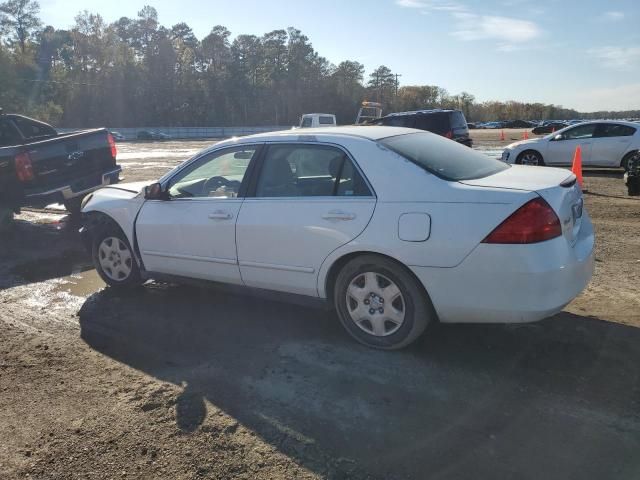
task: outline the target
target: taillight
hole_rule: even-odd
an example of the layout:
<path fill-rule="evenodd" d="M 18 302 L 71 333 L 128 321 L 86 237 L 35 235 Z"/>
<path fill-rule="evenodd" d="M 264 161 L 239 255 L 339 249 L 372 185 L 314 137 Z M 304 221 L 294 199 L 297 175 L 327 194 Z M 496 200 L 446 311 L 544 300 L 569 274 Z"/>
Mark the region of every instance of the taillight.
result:
<path fill-rule="evenodd" d="M 539 197 L 528 202 L 516 211 L 489 234 L 483 241 L 483 243 L 503 244 L 527 244 L 545 241 L 560 236 L 562 232 L 560 221 L 556 213 L 546 201 Z"/>
<path fill-rule="evenodd" d="M 107 137 L 108 139 L 108 143 L 111 151 L 111 155 L 114 160 L 116 159 L 117 153 L 117 149 L 114 137 L 111 133 L 108 133 Z"/>
<path fill-rule="evenodd" d="M 29 154 L 26 152 L 18 154 L 15 158 L 15 168 L 18 179 L 22 182 L 27 182 L 33 180 L 34 176 L 32 163 Z"/>
<path fill-rule="evenodd" d="M 444 136 L 449 139 L 452 139 L 453 137 L 453 132 L 451 131 L 447 131 Z"/>

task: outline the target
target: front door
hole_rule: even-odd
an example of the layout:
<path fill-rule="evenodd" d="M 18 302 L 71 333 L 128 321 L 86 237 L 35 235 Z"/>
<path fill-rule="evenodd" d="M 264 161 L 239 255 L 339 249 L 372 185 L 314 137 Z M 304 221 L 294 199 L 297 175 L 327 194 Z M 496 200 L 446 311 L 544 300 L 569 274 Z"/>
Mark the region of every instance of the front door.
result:
<path fill-rule="evenodd" d="M 141 255 L 146 269 L 153 272 L 238 284 L 242 284 L 237 261 L 235 238 L 235 226 L 243 199 L 238 196 L 250 163 L 258 154 L 260 145 L 250 145 L 219 150 L 203 156 L 171 178 L 166 186 L 170 200 L 150 200 L 143 205 L 136 223 L 136 232 Z"/>
<path fill-rule="evenodd" d="M 581 146 L 581 156 L 583 164 L 588 165 L 590 161 L 593 136 L 596 128 L 596 124 L 587 124 L 576 126 L 563 132 L 549 141 L 547 151 L 544 157 L 545 164 L 550 165 L 570 165 L 572 163 L 577 146 Z"/>
<path fill-rule="evenodd" d="M 372 191 L 350 157 L 342 150 L 334 146 L 300 143 L 296 144 L 273 144 L 268 147 L 259 164 L 257 182 L 241 207 L 237 225 L 237 241 L 239 265 L 243 281 L 248 286 L 316 296 L 318 272 L 322 263 L 331 252 L 354 239 L 364 230 L 373 213 L 376 201 Z"/>

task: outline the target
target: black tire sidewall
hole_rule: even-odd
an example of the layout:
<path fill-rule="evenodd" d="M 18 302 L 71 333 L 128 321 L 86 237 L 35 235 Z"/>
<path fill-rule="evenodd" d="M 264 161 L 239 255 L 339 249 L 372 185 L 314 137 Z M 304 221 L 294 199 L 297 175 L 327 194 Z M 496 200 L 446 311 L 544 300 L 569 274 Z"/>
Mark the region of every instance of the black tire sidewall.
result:
<path fill-rule="evenodd" d="M 112 227 L 108 227 L 100 230 L 93 238 L 92 249 L 92 259 L 96 270 L 104 282 L 111 287 L 122 288 L 130 288 L 138 286 L 142 283 L 140 272 L 133 250 L 128 240 L 122 231 L 118 228 Z M 132 259 L 132 267 L 131 274 L 124 280 L 120 281 L 110 278 L 103 270 L 99 260 L 98 249 L 103 240 L 109 237 L 114 237 L 120 240 L 126 245 L 130 252 Z"/>
<path fill-rule="evenodd" d="M 521 165 L 523 165 L 522 160 L 525 155 L 526 154 L 531 153 L 536 155 L 538 159 L 538 165 L 536 166 L 545 166 L 544 160 L 541 154 L 538 152 L 534 150 L 526 150 L 519 154 L 516 160 L 516 164 Z"/>
<path fill-rule="evenodd" d="M 334 304 L 339 318 L 343 326 L 351 336 L 361 343 L 370 347 L 389 350 L 402 348 L 416 339 L 424 330 L 429 322 L 429 311 L 425 294 L 417 284 L 414 278 L 401 267 L 381 257 L 364 256 L 347 263 L 337 276 L 334 292 Z M 355 277 L 366 272 L 375 272 L 388 278 L 396 284 L 402 293 L 405 304 L 405 320 L 399 330 L 388 336 L 378 337 L 367 333 L 355 324 L 348 311 L 346 301 L 346 289 Z"/>

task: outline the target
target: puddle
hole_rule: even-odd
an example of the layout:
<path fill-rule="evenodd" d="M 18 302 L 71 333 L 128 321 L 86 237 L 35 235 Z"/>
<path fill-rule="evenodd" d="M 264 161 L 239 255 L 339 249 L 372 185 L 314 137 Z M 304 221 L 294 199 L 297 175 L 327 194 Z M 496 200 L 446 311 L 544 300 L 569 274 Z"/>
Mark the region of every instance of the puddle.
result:
<path fill-rule="evenodd" d="M 52 294 L 67 294 L 76 297 L 85 298 L 94 293 L 104 288 L 106 285 L 100 277 L 95 269 L 91 269 L 70 275 L 70 276 L 61 278 L 52 290 Z"/>

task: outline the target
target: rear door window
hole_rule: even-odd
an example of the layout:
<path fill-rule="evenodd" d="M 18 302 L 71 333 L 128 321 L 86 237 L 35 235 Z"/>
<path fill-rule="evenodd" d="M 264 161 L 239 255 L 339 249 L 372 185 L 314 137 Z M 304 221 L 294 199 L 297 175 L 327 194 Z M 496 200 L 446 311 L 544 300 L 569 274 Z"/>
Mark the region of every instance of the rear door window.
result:
<path fill-rule="evenodd" d="M 415 128 L 428 131 L 442 135 L 451 130 L 449 120 L 449 114 L 444 112 L 437 112 L 439 113 L 421 114 L 416 115 L 416 121 Z"/>
<path fill-rule="evenodd" d="M 379 143 L 428 171 L 446 180 L 453 181 L 459 181 L 486 177 L 511 167 L 500 161 L 489 157 L 479 152 L 455 142 L 424 133 L 413 133 L 390 137 L 380 140 Z"/>
<path fill-rule="evenodd" d="M 631 136 L 635 134 L 636 130 L 635 128 L 626 125 L 616 124 L 603 124 L 598 125 L 595 136 L 598 137 L 620 137 Z"/>
<path fill-rule="evenodd" d="M 256 187 L 256 197 L 306 197 L 329 196 L 372 196 L 364 180 L 347 155 L 341 150 L 334 147 L 322 145 L 294 144 L 270 145 L 261 166 Z"/>

